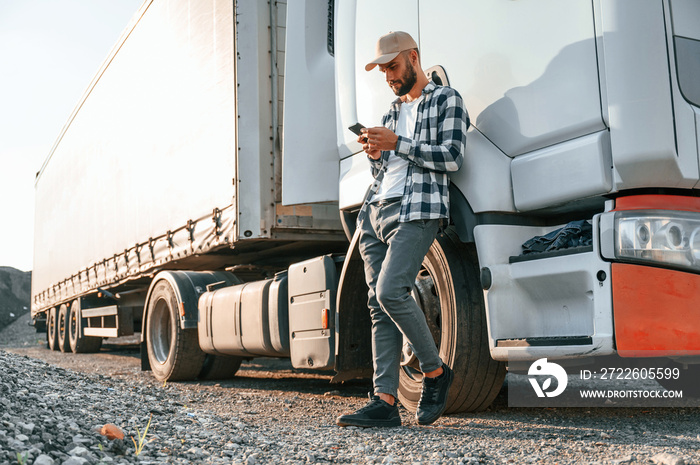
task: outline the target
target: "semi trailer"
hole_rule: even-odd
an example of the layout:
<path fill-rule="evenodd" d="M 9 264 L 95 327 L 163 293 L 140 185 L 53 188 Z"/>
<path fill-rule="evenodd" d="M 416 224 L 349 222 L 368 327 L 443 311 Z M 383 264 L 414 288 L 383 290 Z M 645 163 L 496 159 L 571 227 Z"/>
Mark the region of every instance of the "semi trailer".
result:
<path fill-rule="evenodd" d="M 161 381 L 233 377 L 243 360 L 258 357 L 290 358 L 293 367 L 333 370 L 335 382 L 371 375 L 370 319 L 355 221 L 371 178 L 368 160 L 348 127 L 357 123 L 376 126 L 394 98 L 379 72 L 364 72 L 378 37 L 393 29 L 407 31 L 417 40 L 428 78 L 461 92 L 471 118 L 463 167 L 450 178 L 450 226 L 440 233 L 427 255 L 412 291 L 427 320 L 442 357 L 455 371 L 447 412 L 484 410 L 501 390 L 508 363 L 532 362 L 544 357 L 565 362 L 616 354 L 631 360 L 650 357 L 700 375 L 700 190 L 700 3 L 691 0 L 541 0 L 537 2 L 501 0 L 329 0 L 145 0 L 80 100 L 37 176 L 35 244 L 31 311 L 34 324 L 47 331 L 48 347 L 67 352 L 97 352 L 104 338 L 141 333 L 141 366 Z M 422 377 L 408 342 L 402 353 L 399 399 L 408 409 L 417 407 Z M 591 229 L 588 241 L 523 251 L 523 244 L 553 237 L 572 221 Z"/>

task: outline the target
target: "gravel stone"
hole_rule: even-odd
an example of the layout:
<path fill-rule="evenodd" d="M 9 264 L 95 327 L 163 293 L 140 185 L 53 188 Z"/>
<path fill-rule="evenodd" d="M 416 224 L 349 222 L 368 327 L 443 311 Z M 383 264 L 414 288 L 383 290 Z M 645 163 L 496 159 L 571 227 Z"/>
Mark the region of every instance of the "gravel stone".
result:
<path fill-rule="evenodd" d="M 444 416 L 431 427 L 417 426 L 412 414 L 401 407 L 402 427 L 383 429 L 340 428 L 335 425 L 336 416 L 365 405 L 369 381 L 353 381 L 329 387 L 329 373 L 292 370 L 287 361 L 267 360 L 246 361 L 235 379 L 214 382 L 158 383 L 149 372 L 140 372 L 137 350 L 108 345 L 101 354 L 64 354 L 23 344 L 0 352 L 0 465 L 18 464 L 18 452 L 28 465 L 223 464 L 227 465 L 306 464 L 554 464 L 647 464 L 672 465 L 700 463 L 700 410 L 691 408 L 656 408 L 540 409 L 508 408 L 505 390 L 487 411 Z M 101 427 L 110 422 L 123 429 L 126 439 L 111 441 L 98 433 Z M 142 436 L 150 418 L 151 422 L 143 450 L 137 457 L 132 439 Z M 37 334 L 28 337 L 36 344 Z"/>
<path fill-rule="evenodd" d="M 85 448 L 80 446 L 78 446 L 69 451 L 69 454 L 74 457 L 81 457 L 85 458 L 89 455 L 89 451 Z"/>
<path fill-rule="evenodd" d="M 685 465 L 686 463 L 682 458 L 673 454 L 667 453 L 661 453 L 652 457 L 652 461 L 657 464 L 662 465 Z"/>
<path fill-rule="evenodd" d="M 55 461 L 50 457 L 48 455 L 42 454 L 37 457 L 33 465 L 54 465 Z"/>
<path fill-rule="evenodd" d="M 63 465 L 84 465 L 90 463 L 87 459 L 80 457 L 73 456 L 63 462 Z"/>

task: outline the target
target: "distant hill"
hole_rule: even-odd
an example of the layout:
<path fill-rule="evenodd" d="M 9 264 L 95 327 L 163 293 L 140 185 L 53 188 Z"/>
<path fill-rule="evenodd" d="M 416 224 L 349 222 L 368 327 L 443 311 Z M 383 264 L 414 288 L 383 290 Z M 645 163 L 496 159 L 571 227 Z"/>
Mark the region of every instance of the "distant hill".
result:
<path fill-rule="evenodd" d="M 0 330 L 16 320 L 29 311 L 30 307 L 31 281 L 31 272 L 25 272 L 9 267 L 0 267 Z"/>

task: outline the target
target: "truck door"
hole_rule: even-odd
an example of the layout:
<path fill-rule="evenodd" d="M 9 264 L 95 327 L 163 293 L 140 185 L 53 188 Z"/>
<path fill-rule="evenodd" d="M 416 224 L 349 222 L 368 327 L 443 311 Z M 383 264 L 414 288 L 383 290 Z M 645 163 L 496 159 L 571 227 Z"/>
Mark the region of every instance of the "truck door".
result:
<path fill-rule="evenodd" d="M 563 203 L 570 200 L 609 192 L 612 187 L 612 177 L 609 135 L 602 114 L 593 2 L 589 0 L 558 1 L 554 0 L 528 1 L 494 0 L 486 2 L 475 0 L 419 0 L 420 43 L 424 68 L 442 64 L 451 84 L 463 97 L 474 128 L 468 140 L 466 166 L 451 179 L 467 196 L 471 204 L 478 203 L 470 198 L 468 172 L 478 172 L 485 160 L 478 160 L 479 154 L 474 152 L 474 142 L 483 135 L 505 155 L 510 158 L 514 203 L 518 211 L 533 210 Z"/>
<path fill-rule="evenodd" d="M 461 93 L 475 126 L 508 155 L 512 157 L 561 141 L 588 134 L 602 127 L 592 0 L 557 1 L 549 0 L 535 2 L 503 0 L 485 2 L 476 0 L 420 0 L 420 32 L 424 66 L 441 65 L 446 69 L 451 85 Z"/>
<path fill-rule="evenodd" d="M 370 171 L 364 154 L 354 135 L 346 128 L 358 122 L 368 127 L 380 125 L 383 114 L 388 111 L 390 104 L 396 97 L 388 86 L 382 73 L 375 69 L 370 72 L 365 71 L 364 66 L 374 58 L 377 38 L 389 32 L 401 30 L 410 33 L 420 46 L 418 26 L 418 0 L 344 0 L 335 3 L 335 46 L 338 116 L 338 145 L 341 160 L 340 175 L 340 209 L 361 203 L 363 195 L 371 181 Z"/>

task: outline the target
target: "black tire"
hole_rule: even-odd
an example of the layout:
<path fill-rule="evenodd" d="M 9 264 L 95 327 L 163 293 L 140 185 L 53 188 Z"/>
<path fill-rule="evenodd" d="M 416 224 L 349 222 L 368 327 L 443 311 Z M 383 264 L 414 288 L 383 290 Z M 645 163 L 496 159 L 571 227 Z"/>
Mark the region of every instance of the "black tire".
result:
<path fill-rule="evenodd" d="M 57 337 L 58 347 L 61 352 L 70 352 L 69 329 L 69 310 L 67 304 L 62 304 L 58 310 L 57 325 Z"/>
<path fill-rule="evenodd" d="M 475 245 L 461 243 L 453 231 L 449 230 L 444 234 L 440 234 L 431 247 L 424 260 L 414 288 L 414 296 L 424 312 L 442 359 L 456 373 L 450 390 L 445 413 L 482 411 L 491 404 L 501 389 L 506 373 L 505 363 L 494 361 L 490 355 L 487 332 L 487 323 L 482 290 L 480 286 L 478 262 Z M 417 368 L 417 361 L 412 355 L 409 347 L 405 343 L 399 380 L 399 400 L 409 411 L 415 411 L 421 394 L 422 374 Z"/>
<path fill-rule="evenodd" d="M 82 335 L 82 328 L 86 326 L 86 319 L 81 317 L 81 308 L 80 301 L 76 300 L 72 304 L 70 308 L 69 322 L 68 327 L 70 349 L 74 353 L 94 353 L 100 351 L 102 344 L 102 337 L 86 336 Z"/>
<path fill-rule="evenodd" d="M 234 378 L 243 360 L 243 357 L 226 356 L 222 356 L 207 354 L 203 365 L 201 371 L 198 376 L 198 379 L 203 380 L 226 380 Z"/>
<path fill-rule="evenodd" d="M 47 312 L 47 345 L 50 350 L 59 350 L 58 339 L 58 309 L 55 307 L 51 307 Z"/>
<path fill-rule="evenodd" d="M 199 346 L 197 329 L 180 329 L 177 299 L 175 292 L 168 281 L 160 280 L 155 284 L 148 303 L 146 329 L 146 344 L 151 369 L 155 377 L 160 381 L 194 380 L 201 371 L 205 357 Z"/>
<path fill-rule="evenodd" d="M 677 379 L 669 378 L 665 379 L 661 378 L 657 378 L 658 383 L 667 390 L 672 391 L 682 391 L 684 397 L 700 398 L 700 365 L 694 364 L 684 365 L 675 361 L 671 361 L 664 367 L 673 370 L 678 369 L 679 376 Z"/>

